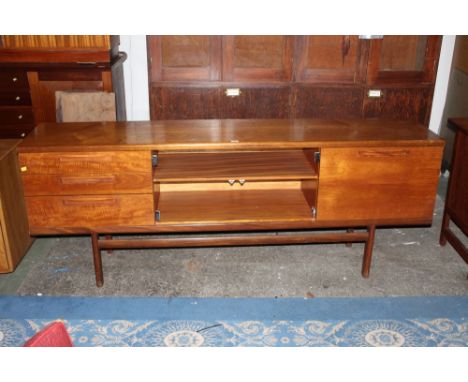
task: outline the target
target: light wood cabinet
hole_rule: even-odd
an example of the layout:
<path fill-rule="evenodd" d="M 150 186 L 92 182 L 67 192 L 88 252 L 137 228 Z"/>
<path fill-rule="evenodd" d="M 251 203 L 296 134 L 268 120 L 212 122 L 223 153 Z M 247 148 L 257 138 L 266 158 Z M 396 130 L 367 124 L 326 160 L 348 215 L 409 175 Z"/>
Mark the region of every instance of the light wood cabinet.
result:
<path fill-rule="evenodd" d="M 419 124 L 379 120 L 249 119 L 231 119 L 87 124 L 73 123 L 40 125 L 36 134 L 28 136 L 18 148 L 31 232 L 35 235 L 60 234 L 91 234 L 97 286 L 103 285 L 101 249 L 275 244 L 325 242 L 365 242 L 362 275 L 368 277 L 376 226 L 395 225 L 418 225 L 431 223 L 443 146 L 443 141 Z M 121 233 L 157 233 L 163 236 L 156 239 L 101 239 L 99 235 L 111 235 Z M 311 232 L 328 228 L 364 229 L 364 232 Z M 208 235 L 212 231 L 232 234 Z M 187 234 L 177 238 L 170 233 Z"/>
<path fill-rule="evenodd" d="M 26 209 L 23 196 L 23 189 L 19 174 L 19 169 L 16 151 L 19 140 L 0 140 L 0 247 L 0 273 L 12 272 L 21 260 L 32 243 L 32 239 L 29 235 L 28 223 Z"/>

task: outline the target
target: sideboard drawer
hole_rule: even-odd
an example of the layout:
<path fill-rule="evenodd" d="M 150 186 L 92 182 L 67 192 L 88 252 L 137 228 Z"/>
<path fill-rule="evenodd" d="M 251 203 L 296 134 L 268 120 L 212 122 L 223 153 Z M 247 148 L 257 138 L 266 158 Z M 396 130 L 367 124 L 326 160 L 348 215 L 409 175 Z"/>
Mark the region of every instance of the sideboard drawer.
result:
<path fill-rule="evenodd" d="M 28 74 L 24 71 L 12 70 L 14 71 L 0 71 L 0 89 L 28 89 L 29 85 L 27 75 Z"/>
<path fill-rule="evenodd" d="M 152 179 L 151 172 L 146 173 L 127 173 L 87 175 L 80 174 L 72 175 L 59 175 L 23 174 L 22 179 L 23 179 L 24 191 L 26 196 L 52 195 L 87 195 L 110 194 L 121 193 L 119 194 L 134 193 L 152 193 Z"/>
<path fill-rule="evenodd" d="M 70 227 L 87 229 L 92 227 L 111 226 L 152 225 L 154 222 L 153 194 L 142 194 L 138 195 L 113 195 L 91 196 L 45 196 L 25 197 L 28 213 L 30 228 L 32 232 L 36 228 L 59 227 Z"/>
<path fill-rule="evenodd" d="M 34 118 L 32 108 L 28 107 L 5 107 L 0 109 L 0 122 L 3 124 L 30 124 L 34 123 Z"/>
<path fill-rule="evenodd" d="M 148 174 L 151 183 L 152 166 L 151 165 L 151 151 L 145 151 L 111 152 L 104 152 L 82 153 L 77 152 L 55 153 L 20 153 L 19 160 L 23 175 L 29 174 L 38 175 L 58 175 L 78 177 L 86 175 L 106 175 L 126 173 L 143 173 Z"/>

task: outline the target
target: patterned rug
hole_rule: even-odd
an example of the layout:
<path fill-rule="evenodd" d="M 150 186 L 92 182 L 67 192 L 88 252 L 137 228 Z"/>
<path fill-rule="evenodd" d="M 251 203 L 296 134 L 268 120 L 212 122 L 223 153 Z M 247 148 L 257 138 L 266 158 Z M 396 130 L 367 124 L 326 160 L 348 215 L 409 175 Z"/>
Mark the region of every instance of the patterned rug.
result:
<path fill-rule="evenodd" d="M 293 298 L 197 298 L 37 297 L 2 296 L 0 300 L 0 346 L 20 346 L 29 338 L 49 323 L 59 320 L 64 322 L 76 346 L 211 346 L 224 347 L 241 346 L 270 347 L 285 346 L 289 347 L 302 346 L 419 346 L 429 347 L 438 346 L 468 346 L 468 296 L 435 297 L 337 298 L 313 298 L 309 299 Z"/>

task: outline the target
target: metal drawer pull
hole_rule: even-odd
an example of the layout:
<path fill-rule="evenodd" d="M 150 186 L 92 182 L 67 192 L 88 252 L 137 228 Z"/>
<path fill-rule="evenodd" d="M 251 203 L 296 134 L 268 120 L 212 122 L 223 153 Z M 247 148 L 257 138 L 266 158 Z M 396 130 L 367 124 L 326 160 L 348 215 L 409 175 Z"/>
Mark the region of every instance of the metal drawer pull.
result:
<path fill-rule="evenodd" d="M 228 182 L 231 186 L 235 184 L 234 183 L 237 181 L 234 179 L 229 179 Z"/>
<path fill-rule="evenodd" d="M 21 99 L 21 97 L 20 96 L 16 96 L 15 99 L 16 101 L 20 101 Z"/>
<path fill-rule="evenodd" d="M 18 118 L 20 121 L 23 117 L 23 116 L 21 113 L 19 116 L 18 114 Z"/>
<path fill-rule="evenodd" d="M 243 184 L 247 181 L 244 179 L 239 179 L 239 183 L 242 185 L 245 185 Z"/>
<path fill-rule="evenodd" d="M 13 77 L 12 80 L 13 82 L 17 82 L 18 80 L 18 78 L 17 77 Z"/>
<path fill-rule="evenodd" d="M 26 136 L 26 133 L 21 133 L 21 135 L 20 135 L 22 138 Z"/>

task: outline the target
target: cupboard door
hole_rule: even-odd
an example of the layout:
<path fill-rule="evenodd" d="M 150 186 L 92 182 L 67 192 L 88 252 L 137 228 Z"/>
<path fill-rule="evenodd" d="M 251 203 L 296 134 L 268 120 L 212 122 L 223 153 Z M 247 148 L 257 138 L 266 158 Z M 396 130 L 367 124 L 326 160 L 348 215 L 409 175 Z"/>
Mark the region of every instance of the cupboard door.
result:
<path fill-rule="evenodd" d="M 380 224 L 391 223 L 429 223 L 432 219 L 443 147 L 402 147 L 322 148 L 321 153 L 317 216 L 317 221 L 337 221 L 341 220 L 352 221 L 358 220 Z"/>
<path fill-rule="evenodd" d="M 150 68 L 150 82 L 167 81 L 212 81 L 220 79 L 221 55 L 221 36 L 195 36 L 179 35 L 177 36 L 148 36 L 148 48 Z"/>
<path fill-rule="evenodd" d="M 352 86 L 335 86 L 337 87 L 324 86 L 296 85 L 295 90 L 295 118 L 357 118 L 362 117 L 362 107 L 364 91 L 362 87 Z"/>
<path fill-rule="evenodd" d="M 241 88 L 239 95 L 234 97 L 226 95 L 226 89 L 220 95 L 220 118 L 271 118 L 275 119 L 282 118 L 290 118 L 290 86 L 279 86 L 277 87 L 247 88 Z"/>
<path fill-rule="evenodd" d="M 405 88 L 392 87 L 378 89 L 382 92 L 380 97 L 369 97 L 369 88 L 364 100 L 364 118 L 382 118 L 417 121 L 426 125 L 429 123 L 429 118 L 431 109 L 432 93 L 433 87 L 423 87 Z"/>
<path fill-rule="evenodd" d="M 290 81 L 292 73 L 292 54 L 293 38 L 290 36 L 270 36 L 223 36 L 223 81 L 234 81 L 238 82 L 247 81 L 251 82 L 258 81 Z"/>
<path fill-rule="evenodd" d="M 381 39 L 371 40 L 368 66 L 367 83 L 371 84 L 402 83 L 400 84 L 423 83 L 433 83 L 435 79 L 440 48 L 441 40 L 441 36 L 425 36 L 421 35 L 413 36 L 385 36 Z"/>
<path fill-rule="evenodd" d="M 356 36 L 341 35 L 343 36 L 297 36 L 296 53 L 297 64 L 296 69 L 296 81 L 300 82 L 321 83 L 333 82 L 342 83 L 358 83 L 363 81 L 365 74 L 365 66 L 367 58 L 367 44 Z"/>
<path fill-rule="evenodd" d="M 161 87 L 153 86 L 151 90 L 151 120 L 166 119 L 214 119 L 219 118 L 219 95 L 220 89 L 216 88 L 194 87 Z"/>

